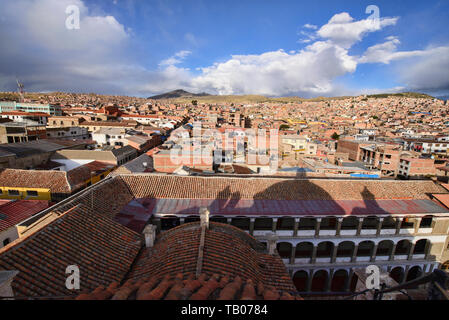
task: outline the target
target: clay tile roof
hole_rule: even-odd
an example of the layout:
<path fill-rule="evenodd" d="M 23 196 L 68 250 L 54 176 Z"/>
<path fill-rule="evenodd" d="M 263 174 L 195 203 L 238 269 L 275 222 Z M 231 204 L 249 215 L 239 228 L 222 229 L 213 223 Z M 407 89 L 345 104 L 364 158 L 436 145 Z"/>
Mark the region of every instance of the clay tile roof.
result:
<path fill-rule="evenodd" d="M 181 276 L 166 276 L 162 278 L 151 278 L 147 280 L 134 283 L 131 285 L 124 285 L 120 288 L 106 289 L 102 286 L 98 287 L 90 293 L 84 293 L 77 296 L 75 300 L 279 300 L 303 300 L 298 294 L 283 291 L 281 294 L 277 289 L 267 288 L 261 293 L 256 293 L 256 285 L 250 280 L 245 283 L 238 276 L 223 288 L 216 285 L 223 277 L 215 277 L 202 274 L 204 281 L 192 280 L 190 279 L 194 274 L 181 274 Z M 196 281 L 197 285 L 193 288 L 188 286 L 192 281 Z"/>
<path fill-rule="evenodd" d="M 246 199 L 308 200 L 357 200 L 376 199 L 429 199 L 428 194 L 435 193 L 448 193 L 444 188 L 429 180 L 422 181 L 368 180 L 348 180 L 314 179 L 264 178 L 205 177 L 181 176 L 150 174 L 134 174 L 124 175 L 116 177 L 125 182 L 129 189 L 136 198 L 146 198 L 199 199 L 229 199 L 233 198 Z M 185 188 L 186 184 L 190 188 Z"/>
<path fill-rule="evenodd" d="M 19 274 L 14 279 L 12 285 L 15 296 L 50 296 L 73 295 L 72 291 L 68 290 L 65 285 L 67 276 L 65 272 L 68 265 L 78 265 L 81 278 L 80 282 L 82 293 L 92 292 L 98 298 L 109 298 L 110 293 L 101 293 L 106 289 L 98 289 L 93 292 L 98 286 L 109 287 L 113 292 L 112 282 L 121 282 L 141 248 L 141 236 L 118 224 L 85 206 L 81 204 L 73 208 L 46 226 L 27 237 L 18 239 L 0 250 L 0 270 L 18 270 Z"/>
<path fill-rule="evenodd" d="M 67 173 L 62 171 L 46 170 L 30 170 L 8 169 L 0 169 L 0 186 L 5 187 L 41 188 L 50 189 L 50 193 L 70 194 L 72 191 L 72 187 L 68 180 Z"/>
<path fill-rule="evenodd" d="M 185 224 L 160 234 L 153 248 L 143 248 L 134 263 L 123 284 L 112 294 L 102 287 L 95 289 L 89 294 L 78 295 L 77 299 L 97 299 L 102 296 L 106 299 L 147 300 L 229 300 L 242 299 L 246 300 L 267 299 L 293 299 L 299 297 L 280 257 L 268 255 L 264 246 L 251 236 L 235 227 L 219 223 L 211 222 L 205 236 L 205 240 L 202 272 L 199 277 L 195 278 L 199 241 L 201 230 L 198 222 Z"/>
<path fill-rule="evenodd" d="M 21 222 L 39 212 L 49 207 L 49 202 L 45 200 L 16 200 L 14 201 L 9 201 L 4 204 L 0 204 L 0 232 L 1 232 Z"/>

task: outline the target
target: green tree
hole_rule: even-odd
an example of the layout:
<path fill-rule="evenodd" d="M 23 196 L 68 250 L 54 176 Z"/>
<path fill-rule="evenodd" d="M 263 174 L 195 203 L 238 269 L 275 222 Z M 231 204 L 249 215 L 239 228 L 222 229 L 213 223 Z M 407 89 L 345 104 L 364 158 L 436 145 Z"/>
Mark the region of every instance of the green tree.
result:
<path fill-rule="evenodd" d="M 337 140 L 338 140 L 340 136 L 335 132 L 334 132 L 331 137 L 332 139 Z"/>

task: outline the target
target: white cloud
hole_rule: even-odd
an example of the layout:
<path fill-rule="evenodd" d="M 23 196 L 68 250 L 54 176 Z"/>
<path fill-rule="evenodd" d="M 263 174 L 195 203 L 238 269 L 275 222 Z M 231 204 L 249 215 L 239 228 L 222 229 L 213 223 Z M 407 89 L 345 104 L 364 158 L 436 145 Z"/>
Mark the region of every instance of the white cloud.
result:
<path fill-rule="evenodd" d="M 234 55 L 230 60 L 202 69 L 202 74 L 192 80 L 193 86 L 221 94 L 239 94 L 252 93 L 270 95 L 279 95 L 296 93 L 309 94 L 330 94 L 333 90 L 332 80 L 339 76 L 355 71 L 356 61 L 348 55 L 346 50 L 335 46 L 327 42 L 316 42 L 298 53 L 289 54 L 281 50 L 264 53 L 260 55 Z"/>
<path fill-rule="evenodd" d="M 448 74 L 449 70 L 449 46 L 442 47 L 430 48 L 423 51 L 423 54 L 409 62 L 401 66 L 398 73 L 400 80 L 412 90 L 421 90 L 432 92 L 449 92 L 449 78 Z"/>
<path fill-rule="evenodd" d="M 172 56 L 167 59 L 164 60 L 159 63 L 160 66 L 169 66 L 178 64 L 182 62 L 187 56 L 191 54 L 191 51 L 185 50 L 183 50 L 176 53 Z"/>
<path fill-rule="evenodd" d="M 317 31 L 317 35 L 325 39 L 328 39 L 334 43 L 344 48 L 350 48 L 355 43 L 361 40 L 366 33 L 377 31 L 382 29 L 387 26 L 395 25 L 398 19 L 397 17 L 393 18 L 380 18 L 377 24 L 373 19 L 367 19 L 356 21 L 347 13 L 343 12 L 335 15 L 324 25 Z"/>
<path fill-rule="evenodd" d="M 311 29 L 315 30 L 319 28 L 315 25 L 310 24 L 306 24 L 305 23 L 304 28 Z"/>
<path fill-rule="evenodd" d="M 320 27 L 309 24 L 304 25 L 302 42 L 308 44 L 303 50 L 279 50 L 250 55 L 233 55 L 226 61 L 218 62 L 202 68 L 195 68 L 195 72 L 179 66 L 192 52 L 183 50 L 160 62 L 153 70 L 146 68 L 132 60 L 131 33 L 114 16 L 92 14 L 82 0 L 17 0 L 2 4 L 0 24 L 0 37 L 5 44 L 0 51 L 0 87 L 5 88 L 14 84 L 16 75 L 24 82 L 28 91 L 74 91 L 139 95 L 148 95 L 180 88 L 191 91 L 225 94 L 261 94 L 273 96 L 286 95 L 316 96 L 355 93 L 338 82 L 338 78 L 354 71 L 360 63 L 388 63 L 406 58 L 415 59 L 413 64 L 399 68 L 397 73 L 404 84 L 411 88 L 449 88 L 447 73 L 449 69 L 449 47 L 430 48 L 414 51 L 398 51 L 399 39 L 395 37 L 388 37 L 385 42 L 370 46 L 360 58 L 348 52 L 355 43 L 362 40 L 365 35 L 396 23 L 397 18 L 382 18 L 378 27 L 367 20 L 356 21 L 347 12 L 336 14 L 324 25 Z M 65 28 L 65 7 L 75 4 L 80 8 L 80 30 L 69 30 Z M 186 33 L 184 39 L 191 44 L 197 41 L 192 34 Z"/>

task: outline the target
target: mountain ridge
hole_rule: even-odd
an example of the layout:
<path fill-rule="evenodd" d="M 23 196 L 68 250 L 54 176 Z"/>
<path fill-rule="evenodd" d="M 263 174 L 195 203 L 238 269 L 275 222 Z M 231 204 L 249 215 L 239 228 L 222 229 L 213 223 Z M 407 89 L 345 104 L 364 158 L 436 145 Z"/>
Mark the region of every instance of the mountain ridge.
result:
<path fill-rule="evenodd" d="M 150 99 L 158 100 L 163 99 L 173 99 L 180 98 L 195 97 L 199 97 L 210 96 L 210 94 L 204 92 L 202 93 L 194 94 L 196 93 L 191 93 L 182 89 L 179 89 L 153 96 L 147 98 Z"/>

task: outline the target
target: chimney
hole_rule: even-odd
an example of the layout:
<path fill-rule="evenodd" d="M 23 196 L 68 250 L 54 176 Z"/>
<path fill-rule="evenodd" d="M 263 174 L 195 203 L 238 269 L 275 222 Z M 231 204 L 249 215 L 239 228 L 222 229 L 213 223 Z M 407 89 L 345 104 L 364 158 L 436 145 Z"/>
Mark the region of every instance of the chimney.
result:
<path fill-rule="evenodd" d="M 144 228 L 143 233 L 145 237 L 145 244 L 147 248 L 149 248 L 153 247 L 155 240 L 156 236 L 156 232 L 157 226 L 152 224 L 149 224 Z"/>
<path fill-rule="evenodd" d="M 201 223 L 200 222 L 201 227 L 205 226 L 207 230 L 208 228 L 209 230 L 209 215 L 210 213 L 207 207 L 201 207 L 199 211 L 200 215 L 200 219 Z"/>
<path fill-rule="evenodd" d="M 268 240 L 267 243 L 268 247 L 267 247 L 269 256 L 270 255 L 275 255 L 276 253 L 277 242 L 278 238 L 274 233 L 270 233 L 269 235 L 268 233 L 267 240 Z"/>
<path fill-rule="evenodd" d="M 14 278 L 19 272 L 20 271 L 14 270 L 7 270 L 3 271 L 0 271 L 0 297 L 11 297 L 11 299 L 13 299 L 14 295 L 11 284 Z"/>

